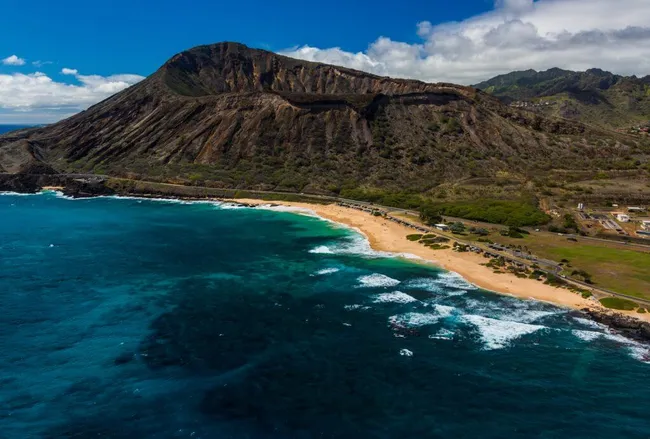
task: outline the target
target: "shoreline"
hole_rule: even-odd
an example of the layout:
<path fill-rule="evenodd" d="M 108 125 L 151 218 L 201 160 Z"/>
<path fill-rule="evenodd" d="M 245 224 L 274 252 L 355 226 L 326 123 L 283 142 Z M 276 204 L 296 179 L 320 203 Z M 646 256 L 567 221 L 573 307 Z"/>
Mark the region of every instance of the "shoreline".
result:
<path fill-rule="evenodd" d="M 364 235 L 374 250 L 398 254 L 411 254 L 416 256 L 423 262 L 458 274 L 474 285 L 484 290 L 525 300 L 535 300 L 550 303 L 554 305 L 581 311 L 586 308 L 595 312 L 621 315 L 650 323 L 650 315 L 608 309 L 595 300 L 586 299 L 568 289 L 547 285 L 537 280 L 520 278 L 508 273 L 496 273 L 490 268 L 483 265 L 487 260 L 484 256 L 469 252 L 456 252 L 451 249 L 432 250 L 416 242 L 407 240 L 406 236 L 413 233 L 411 229 L 381 217 L 373 216 L 365 212 L 333 204 L 313 204 L 300 202 L 270 201 L 255 199 L 233 199 L 234 202 L 252 206 L 276 205 L 309 210 L 321 218 L 351 227 Z"/>
<path fill-rule="evenodd" d="M 486 261 L 485 257 L 471 252 L 456 252 L 449 249 L 432 250 L 414 241 L 407 241 L 406 236 L 414 232 L 409 228 L 378 216 L 373 216 L 366 212 L 337 205 L 333 203 L 320 204 L 298 201 L 268 200 L 249 198 L 230 198 L 208 197 L 204 198 L 157 195 L 147 193 L 127 194 L 112 193 L 110 197 L 166 200 L 173 201 L 231 203 L 250 207 L 261 206 L 282 206 L 292 208 L 298 215 L 301 209 L 318 217 L 353 229 L 367 239 L 372 249 L 393 254 L 409 254 L 418 257 L 412 261 L 432 265 L 457 274 L 477 287 L 495 294 L 506 295 L 524 300 L 535 300 L 586 313 L 598 321 L 597 315 L 609 319 L 616 318 L 629 319 L 646 325 L 650 324 L 650 314 L 640 314 L 633 311 L 613 310 L 605 307 L 595 300 L 586 299 L 568 289 L 547 285 L 537 280 L 520 278 L 508 273 L 496 273 L 490 268 L 483 265 Z M 74 199 L 79 197 L 64 195 L 58 186 L 41 187 L 41 192 L 29 192 L 34 195 L 47 191 L 58 192 L 67 199 Z M 103 194 L 92 194 L 78 198 L 102 198 L 108 196 Z M 624 321 L 622 325 L 611 324 L 624 330 L 629 327 Z M 25 194 L 20 192 L 9 191 L 2 194 Z"/>

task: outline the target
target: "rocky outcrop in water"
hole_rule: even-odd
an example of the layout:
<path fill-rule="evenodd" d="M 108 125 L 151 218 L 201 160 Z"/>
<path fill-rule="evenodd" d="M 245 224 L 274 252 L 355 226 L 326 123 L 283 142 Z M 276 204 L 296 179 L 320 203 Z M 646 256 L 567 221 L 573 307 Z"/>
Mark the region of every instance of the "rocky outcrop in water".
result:
<path fill-rule="evenodd" d="M 603 311 L 585 308 L 582 311 L 588 315 L 592 320 L 605 325 L 617 331 L 621 334 L 631 339 L 643 342 L 650 342 L 650 323 L 642 321 L 637 319 L 613 312 Z"/>

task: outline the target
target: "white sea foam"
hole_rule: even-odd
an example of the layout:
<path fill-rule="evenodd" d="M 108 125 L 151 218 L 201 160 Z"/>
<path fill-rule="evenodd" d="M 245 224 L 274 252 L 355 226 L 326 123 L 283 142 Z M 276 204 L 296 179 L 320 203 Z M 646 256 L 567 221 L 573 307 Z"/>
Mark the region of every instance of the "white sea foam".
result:
<path fill-rule="evenodd" d="M 402 356 L 412 357 L 414 355 L 413 352 L 408 349 L 401 349 L 399 353 Z"/>
<path fill-rule="evenodd" d="M 461 288 L 469 285 L 470 288 L 474 288 L 458 275 L 454 273 L 444 273 L 436 278 L 417 278 L 409 281 L 405 284 L 409 288 L 420 289 L 434 293 L 439 293 L 448 296 L 459 296 L 467 294 L 467 289 Z M 462 279 L 459 282 L 458 279 Z"/>
<path fill-rule="evenodd" d="M 507 347 L 512 341 L 524 335 L 530 334 L 545 328 L 544 326 L 504 320 L 499 320 L 477 315 L 465 315 L 461 318 L 466 322 L 471 324 L 479 330 L 485 349 L 489 350 Z"/>
<path fill-rule="evenodd" d="M 621 344 L 628 345 L 639 345 L 641 344 L 633 340 L 627 338 L 622 335 L 614 333 L 609 329 L 607 329 L 606 332 L 602 333 L 603 337 L 608 340 L 616 342 Z"/>
<path fill-rule="evenodd" d="M 435 278 L 418 278 L 407 281 L 405 285 L 410 288 L 419 289 L 435 293 L 439 293 L 443 292 L 442 286 L 437 282 Z"/>
<path fill-rule="evenodd" d="M 546 307 L 546 309 L 539 309 L 542 305 L 538 302 L 521 300 L 513 298 L 502 297 L 499 301 L 481 301 L 473 299 L 469 299 L 465 301 L 465 307 L 474 314 L 487 315 L 501 320 L 514 321 L 525 323 L 532 323 L 550 316 L 565 314 L 568 311 L 558 308 Z"/>
<path fill-rule="evenodd" d="M 358 279 L 359 283 L 359 287 L 369 288 L 382 287 L 392 287 L 400 284 L 400 281 L 379 273 L 372 273 L 374 274 L 361 276 Z"/>
<path fill-rule="evenodd" d="M 640 361 L 650 363 L 650 346 L 625 337 L 619 334 L 614 333 L 611 329 L 607 328 L 605 332 L 601 334 L 605 339 L 624 345 L 627 349 L 631 357 Z"/>
<path fill-rule="evenodd" d="M 572 330 L 572 334 L 577 337 L 584 341 L 589 342 L 593 341 L 603 336 L 603 334 L 599 332 L 582 330 Z"/>
<path fill-rule="evenodd" d="M 92 198 L 101 198 L 121 200 L 147 201 L 174 204 L 190 205 L 195 204 L 206 204 L 216 206 L 220 206 L 224 203 L 220 201 L 212 200 L 187 200 L 176 198 L 153 197 L 135 196 L 113 195 L 106 196 L 97 196 Z"/>
<path fill-rule="evenodd" d="M 368 241 L 362 236 L 352 236 L 340 241 L 327 245 L 318 246 L 310 250 L 309 252 L 315 254 L 355 255 L 370 258 L 379 258 L 396 256 L 393 254 L 373 250 L 370 246 Z"/>
<path fill-rule="evenodd" d="M 566 312 L 561 310 L 553 311 L 549 311 L 529 309 L 519 309 L 509 313 L 507 312 L 501 314 L 505 317 L 510 317 L 514 320 L 526 323 L 530 323 L 535 322 L 546 317 L 562 314 Z"/>
<path fill-rule="evenodd" d="M 444 318 L 449 317 L 453 315 L 456 309 L 456 308 L 450 306 L 435 304 L 433 307 L 442 318 Z"/>
<path fill-rule="evenodd" d="M 404 327 L 409 327 L 413 328 L 436 324 L 440 320 L 440 316 L 434 313 L 425 313 L 409 312 L 411 313 L 406 313 L 392 316 L 388 318 L 389 323 L 398 325 Z"/>
<path fill-rule="evenodd" d="M 571 330 L 572 334 L 581 339 L 587 342 L 591 342 L 598 339 L 602 339 L 611 341 L 626 347 L 631 357 L 640 361 L 650 363 L 650 346 L 625 337 L 619 334 L 614 333 L 611 329 L 605 327 L 605 332 L 590 331 L 584 330 Z M 601 328 L 603 325 L 598 324 Z"/>
<path fill-rule="evenodd" d="M 1 195 L 12 196 L 29 196 L 38 195 L 41 193 L 22 193 L 10 191 L 0 191 L 0 197 Z"/>
<path fill-rule="evenodd" d="M 638 360 L 646 363 L 650 363 L 650 349 L 646 346 L 638 345 L 628 347 L 631 356 Z"/>
<path fill-rule="evenodd" d="M 444 328 L 434 334 L 428 336 L 428 338 L 432 339 L 449 340 L 453 339 L 454 335 L 454 332 L 448 329 Z"/>
<path fill-rule="evenodd" d="M 434 306 L 435 311 L 430 313 L 410 312 L 396 315 L 389 317 L 388 321 L 392 324 L 396 324 L 405 327 L 418 327 L 436 324 L 441 320 L 452 315 L 455 309 L 452 307 L 440 305 Z"/>
<path fill-rule="evenodd" d="M 465 279 L 459 274 L 454 272 L 446 272 L 439 274 L 436 280 L 437 283 L 450 288 L 461 290 L 465 290 L 476 289 L 476 287 Z"/>
<path fill-rule="evenodd" d="M 397 257 L 409 259 L 421 259 L 417 256 L 405 253 L 395 253 L 380 251 L 372 249 L 366 237 L 359 230 L 341 225 L 337 223 L 333 223 L 347 229 L 353 230 L 357 233 L 327 245 L 321 245 L 309 250 L 310 253 L 317 254 L 352 255 L 371 259 L 384 258 L 392 258 Z"/>
<path fill-rule="evenodd" d="M 600 329 L 607 329 L 606 325 L 601 324 L 592 320 L 585 318 L 577 317 L 573 317 L 573 320 L 583 325 L 591 328 Z"/>
<path fill-rule="evenodd" d="M 204 199 L 206 200 L 188 200 L 177 198 L 151 197 L 137 196 L 112 195 L 106 196 L 97 196 L 92 198 L 103 198 L 121 200 L 132 200 L 140 202 L 145 201 L 157 202 L 170 204 L 193 205 L 210 205 L 220 209 L 242 209 L 248 207 L 240 204 L 216 200 Z M 70 199 L 78 199 L 69 197 L 68 197 L 57 191 L 57 196 L 61 198 Z"/>
<path fill-rule="evenodd" d="M 46 194 L 54 194 L 55 198 L 63 199 L 71 201 L 87 199 L 88 198 L 77 198 L 66 195 L 62 192 L 57 190 L 55 191 L 45 190 L 47 191 L 41 191 L 41 193 Z"/>
<path fill-rule="evenodd" d="M 353 304 L 351 305 L 345 305 L 344 308 L 346 311 L 350 311 L 359 310 L 364 311 L 369 309 L 372 307 L 362 305 L 360 304 Z"/>
<path fill-rule="evenodd" d="M 319 275 L 326 275 L 335 273 L 341 270 L 338 268 L 332 267 L 330 268 L 325 268 L 317 271 L 316 274 Z"/>
<path fill-rule="evenodd" d="M 378 303 L 408 303 L 417 302 L 417 300 L 411 296 L 400 291 L 395 291 L 393 292 L 380 294 L 375 296 L 373 302 Z"/>
<path fill-rule="evenodd" d="M 334 254 L 334 253 L 329 247 L 325 246 L 319 246 L 312 249 L 308 252 L 310 253 L 315 254 Z"/>
<path fill-rule="evenodd" d="M 229 210 L 236 209 L 244 209 L 248 207 L 240 204 L 234 203 L 222 202 L 224 203 L 215 204 L 221 209 Z"/>

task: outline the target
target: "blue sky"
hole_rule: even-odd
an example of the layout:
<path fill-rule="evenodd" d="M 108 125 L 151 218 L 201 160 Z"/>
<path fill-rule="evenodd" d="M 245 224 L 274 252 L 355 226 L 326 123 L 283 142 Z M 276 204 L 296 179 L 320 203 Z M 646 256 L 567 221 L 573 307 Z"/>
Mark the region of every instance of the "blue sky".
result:
<path fill-rule="evenodd" d="M 369 2 L 334 0 L 327 2 L 272 2 L 256 0 L 222 2 L 211 0 L 180 1 L 176 0 L 110 0 L 105 2 L 32 0 L 28 2 L 13 1 L 0 17 L 1 32 L 12 37 L 0 39 L 0 58 L 15 54 L 30 61 L 53 61 L 54 65 L 43 67 L 41 71 L 58 71 L 64 66 L 77 69 L 81 72 L 105 75 L 125 72 L 146 75 L 152 72 L 174 54 L 194 46 L 222 41 L 238 41 L 251 46 L 277 51 L 296 46 L 341 47 L 351 51 L 362 51 L 380 34 L 402 41 L 417 41 L 414 26 L 424 18 L 439 22 L 458 20 L 492 9 L 492 2 L 485 0 L 470 0 L 461 2 L 404 0 L 399 2 L 384 0 Z"/>
<path fill-rule="evenodd" d="M 430 82 L 439 81 L 472 84 L 509 71 L 532 68 L 540 70 L 555 67 L 579 70 L 597 67 L 623 74 L 650 75 L 650 0 L 404 0 L 400 1 L 368 0 L 316 2 L 273 2 L 254 0 L 243 2 L 148 0 L 109 0 L 102 2 L 71 0 L 5 1 L 0 18 L 0 123 L 37 123 L 52 122 L 71 115 L 137 82 L 156 69 L 174 54 L 194 46 L 222 41 L 236 41 L 299 58 L 347 66 L 387 76 L 415 78 Z"/>

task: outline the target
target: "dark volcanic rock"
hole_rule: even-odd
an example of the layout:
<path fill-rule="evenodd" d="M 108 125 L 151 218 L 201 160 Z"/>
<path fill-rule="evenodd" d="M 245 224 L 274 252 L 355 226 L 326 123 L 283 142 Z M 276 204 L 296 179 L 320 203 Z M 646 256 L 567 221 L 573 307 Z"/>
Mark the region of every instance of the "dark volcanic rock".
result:
<path fill-rule="evenodd" d="M 100 196 L 101 195 L 115 195 L 115 191 L 105 185 L 105 180 L 101 178 L 84 178 L 80 179 L 71 179 L 67 181 L 64 187 L 63 192 L 65 195 L 77 198 Z"/>
<path fill-rule="evenodd" d="M 620 332 L 623 335 L 634 340 L 645 342 L 650 342 L 650 323 L 646 322 L 616 313 L 593 310 L 586 308 L 581 310 L 588 315 L 592 320 L 605 325 Z"/>
<path fill-rule="evenodd" d="M 41 189 L 41 185 L 39 183 L 39 177 L 35 175 L 9 174 L 0 174 L 0 191 L 16 192 L 21 193 L 36 193 Z"/>

